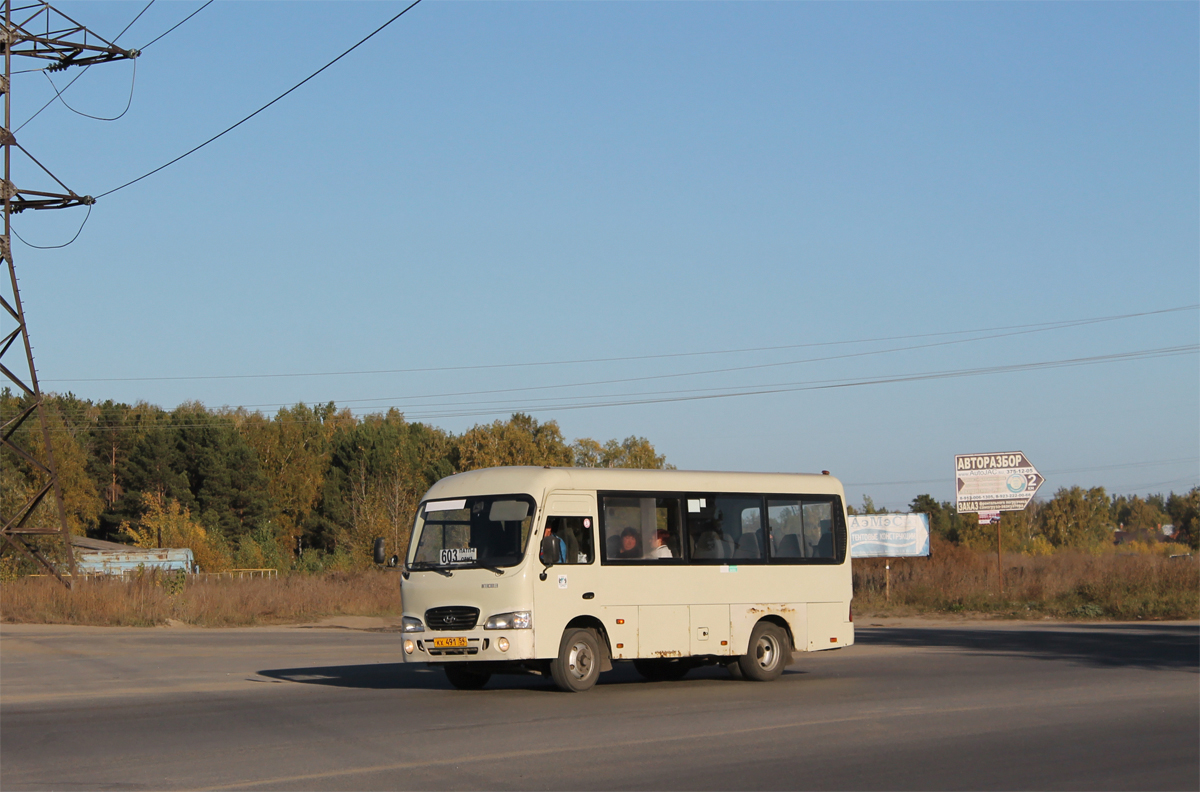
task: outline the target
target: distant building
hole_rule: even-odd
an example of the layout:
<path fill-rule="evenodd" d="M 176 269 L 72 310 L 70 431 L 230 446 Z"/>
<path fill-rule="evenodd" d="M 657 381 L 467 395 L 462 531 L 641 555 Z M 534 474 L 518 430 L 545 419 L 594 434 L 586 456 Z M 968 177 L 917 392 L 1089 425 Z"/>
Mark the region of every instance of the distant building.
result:
<path fill-rule="evenodd" d="M 104 575 L 125 575 L 143 571 L 156 570 L 168 572 L 181 571 L 191 573 L 198 570 L 191 550 L 184 548 L 142 548 L 106 541 L 73 536 L 72 545 L 75 550 L 76 569 L 79 574 Z"/>

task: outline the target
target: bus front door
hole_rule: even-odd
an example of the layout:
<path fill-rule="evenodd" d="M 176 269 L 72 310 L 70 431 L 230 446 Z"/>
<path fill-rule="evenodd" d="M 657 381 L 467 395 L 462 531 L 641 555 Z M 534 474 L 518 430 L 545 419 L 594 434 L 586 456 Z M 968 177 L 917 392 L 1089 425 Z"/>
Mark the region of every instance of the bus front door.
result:
<path fill-rule="evenodd" d="M 603 596 L 600 590 L 603 582 L 599 567 L 596 539 L 597 526 L 595 494 L 588 492 L 557 491 L 549 496 L 546 503 L 545 519 L 540 528 L 538 575 L 534 578 L 534 621 L 536 653 L 540 658 L 557 656 L 564 631 L 573 620 L 590 617 L 600 620 Z"/>

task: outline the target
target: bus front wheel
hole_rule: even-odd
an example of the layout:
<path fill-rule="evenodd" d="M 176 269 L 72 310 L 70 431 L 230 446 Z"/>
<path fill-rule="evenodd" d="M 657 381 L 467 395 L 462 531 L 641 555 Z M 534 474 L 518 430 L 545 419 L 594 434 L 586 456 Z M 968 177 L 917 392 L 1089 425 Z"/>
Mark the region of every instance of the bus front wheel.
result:
<path fill-rule="evenodd" d="M 783 629 L 770 622 L 763 621 L 758 623 L 752 632 L 747 653 L 739 658 L 738 665 L 745 678 L 756 681 L 770 681 L 779 677 L 783 672 L 789 652 L 789 644 L 787 636 Z"/>
<path fill-rule="evenodd" d="M 568 629 L 563 635 L 558 656 L 551 663 L 551 674 L 556 685 L 561 689 L 568 692 L 583 692 L 593 687 L 598 679 L 602 657 L 599 641 L 595 632 L 589 629 Z"/>

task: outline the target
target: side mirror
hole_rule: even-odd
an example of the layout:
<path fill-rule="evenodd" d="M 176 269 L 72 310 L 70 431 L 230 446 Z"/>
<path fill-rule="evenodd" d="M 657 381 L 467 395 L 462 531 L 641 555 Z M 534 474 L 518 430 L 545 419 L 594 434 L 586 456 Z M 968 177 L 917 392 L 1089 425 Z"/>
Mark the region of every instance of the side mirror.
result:
<path fill-rule="evenodd" d="M 384 564 L 386 556 L 385 555 L 385 539 L 381 537 L 374 539 L 373 556 L 375 564 L 380 565 Z"/>

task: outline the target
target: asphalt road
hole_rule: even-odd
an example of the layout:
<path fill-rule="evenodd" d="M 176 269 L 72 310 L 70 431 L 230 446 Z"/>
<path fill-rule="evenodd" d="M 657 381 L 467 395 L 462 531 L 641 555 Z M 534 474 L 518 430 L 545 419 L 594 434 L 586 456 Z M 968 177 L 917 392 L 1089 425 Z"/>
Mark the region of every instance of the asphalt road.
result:
<path fill-rule="evenodd" d="M 698 670 L 681 682 L 645 683 L 624 663 L 587 694 L 563 694 L 538 677 L 495 677 L 483 691 L 452 691 L 439 671 L 396 665 L 397 633 L 339 629 L 116 629 L 5 625 L 0 628 L 0 788 L 6 789 L 595 789 L 1200 789 L 1200 627 L 1196 624 L 919 623 L 892 620 L 859 624 L 856 647 L 801 656 L 781 680 L 767 684 L 734 681 L 720 668 Z"/>

